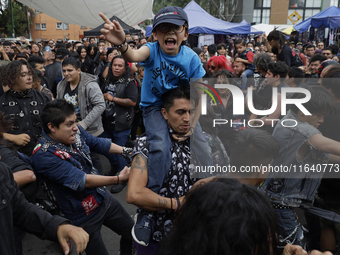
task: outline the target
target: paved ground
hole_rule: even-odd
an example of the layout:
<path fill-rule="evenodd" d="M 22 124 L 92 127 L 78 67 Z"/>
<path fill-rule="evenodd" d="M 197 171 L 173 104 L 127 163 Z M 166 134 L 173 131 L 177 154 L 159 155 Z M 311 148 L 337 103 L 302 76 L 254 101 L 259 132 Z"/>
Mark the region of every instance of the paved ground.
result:
<path fill-rule="evenodd" d="M 41 240 L 35 236 L 30 234 L 27 234 L 23 242 L 23 255 L 58 255 L 62 254 L 58 244 L 50 241 L 46 241 Z M 102 235 L 108 251 L 111 255 L 116 255 L 119 249 L 119 240 L 120 240 L 119 236 L 109 229 L 103 226 L 102 231 Z M 136 207 L 132 205 L 127 204 L 125 199 L 127 187 L 125 187 L 122 192 L 117 194 L 113 194 L 116 199 L 121 203 L 130 215 L 134 215 L 136 211 Z M 102 160 L 104 169 L 109 169 L 109 165 L 107 160 L 103 156 Z M 75 245 L 73 243 L 72 248 L 70 255 L 76 255 Z M 109 191 L 111 186 L 107 186 Z M 82 254 L 86 254 L 85 252 Z"/>

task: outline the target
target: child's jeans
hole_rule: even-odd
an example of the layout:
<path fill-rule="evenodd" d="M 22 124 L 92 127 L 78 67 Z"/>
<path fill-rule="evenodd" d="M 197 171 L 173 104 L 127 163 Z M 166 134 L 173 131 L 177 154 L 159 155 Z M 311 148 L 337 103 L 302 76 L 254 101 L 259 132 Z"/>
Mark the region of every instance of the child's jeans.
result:
<path fill-rule="evenodd" d="M 242 90 L 246 90 L 247 88 L 247 76 L 253 75 L 254 73 L 254 71 L 250 69 L 246 69 L 243 73 L 243 75 L 241 75 L 242 81 L 241 88 Z"/>
<path fill-rule="evenodd" d="M 150 106 L 143 109 L 143 119 L 149 148 L 148 151 L 148 180 L 147 187 L 157 193 L 161 188 L 170 168 L 172 160 L 171 153 L 171 142 L 167 122 L 161 113 L 161 106 Z M 201 159 L 199 163 L 208 166 L 212 166 L 211 150 L 208 144 L 203 137 L 202 130 L 198 122 L 195 129 L 194 138 L 191 147 L 191 151 L 195 156 L 196 159 Z M 210 158 L 209 155 L 209 150 L 210 152 Z"/>

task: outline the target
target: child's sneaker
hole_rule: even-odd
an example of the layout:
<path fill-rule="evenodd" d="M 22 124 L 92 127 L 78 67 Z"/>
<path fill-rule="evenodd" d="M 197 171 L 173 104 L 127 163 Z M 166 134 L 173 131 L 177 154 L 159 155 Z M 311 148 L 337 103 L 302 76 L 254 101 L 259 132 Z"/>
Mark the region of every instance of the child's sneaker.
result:
<path fill-rule="evenodd" d="M 148 246 L 149 244 L 150 238 L 153 231 L 154 225 L 155 223 L 152 214 L 147 212 L 148 211 L 141 210 L 140 212 L 135 215 L 134 219 L 135 223 L 131 231 L 133 239 L 139 244 L 144 246 Z"/>

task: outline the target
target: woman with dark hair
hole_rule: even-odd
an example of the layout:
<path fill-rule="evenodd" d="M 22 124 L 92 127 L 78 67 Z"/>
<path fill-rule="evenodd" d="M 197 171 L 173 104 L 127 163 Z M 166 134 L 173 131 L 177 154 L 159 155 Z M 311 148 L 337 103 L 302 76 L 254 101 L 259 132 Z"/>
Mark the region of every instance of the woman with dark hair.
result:
<path fill-rule="evenodd" d="M 40 46 L 36 43 L 32 43 L 31 46 L 31 54 L 34 55 L 40 56 L 42 55 L 41 52 Z"/>
<path fill-rule="evenodd" d="M 102 118 L 104 130 L 101 137 L 111 138 L 112 142 L 122 146 L 124 146 L 130 133 L 133 119 L 133 113 L 137 98 L 137 93 L 138 93 L 136 84 L 132 76 L 130 68 L 127 61 L 124 60 L 122 56 L 115 56 L 112 61 L 108 74 L 105 80 L 103 92 L 106 104 L 106 108 Z M 105 155 L 110 160 L 111 166 L 114 172 L 122 170 L 127 164 L 126 159 L 119 155 L 110 154 Z M 113 188 L 116 188 L 121 185 L 117 185 Z"/>
<path fill-rule="evenodd" d="M 78 55 L 79 53 L 81 64 L 81 71 L 84 72 L 92 74 L 94 74 L 95 64 L 93 60 L 88 56 L 87 51 L 85 47 L 86 46 L 79 46 L 77 50 Z"/>
<path fill-rule="evenodd" d="M 235 180 L 231 179 L 220 178 L 200 187 L 193 189 L 187 194 L 184 204 L 180 210 L 173 229 L 164 241 L 160 250 L 160 255 L 219 255 L 223 254 L 244 255 L 256 254 L 260 255 L 279 255 L 277 247 L 276 222 L 275 212 L 265 194 L 255 188 L 248 185 L 242 184 Z"/>
<path fill-rule="evenodd" d="M 96 56 L 97 58 L 97 55 L 98 51 L 99 53 L 98 48 L 95 44 L 90 44 L 87 49 L 87 54 L 91 59 L 95 61 Z"/>

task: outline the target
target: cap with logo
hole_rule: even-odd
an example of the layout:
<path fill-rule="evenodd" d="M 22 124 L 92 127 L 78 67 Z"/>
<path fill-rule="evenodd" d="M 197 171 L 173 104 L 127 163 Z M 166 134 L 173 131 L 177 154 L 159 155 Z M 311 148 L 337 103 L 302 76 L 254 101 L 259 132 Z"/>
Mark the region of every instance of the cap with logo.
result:
<path fill-rule="evenodd" d="M 168 7 L 163 8 L 154 16 L 153 27 L 153 32 L 157 26 L 163 23 L 167 23 L 174 24 L 180 26 L 185 25 L 183 24 L 188 23 L 188 17 L 186 13 L 183 9 L 179 7 L 170 6 Z"/>
<path fill-rule="evenodd" d="M 323 61 L 319 67 L 317 71 L 317 72 L 320 76 L 321 73 L 327 66 L 335 64 L 339 64 L 338 62 L 334 60 L 329 59 L 324 61 Z"/>

